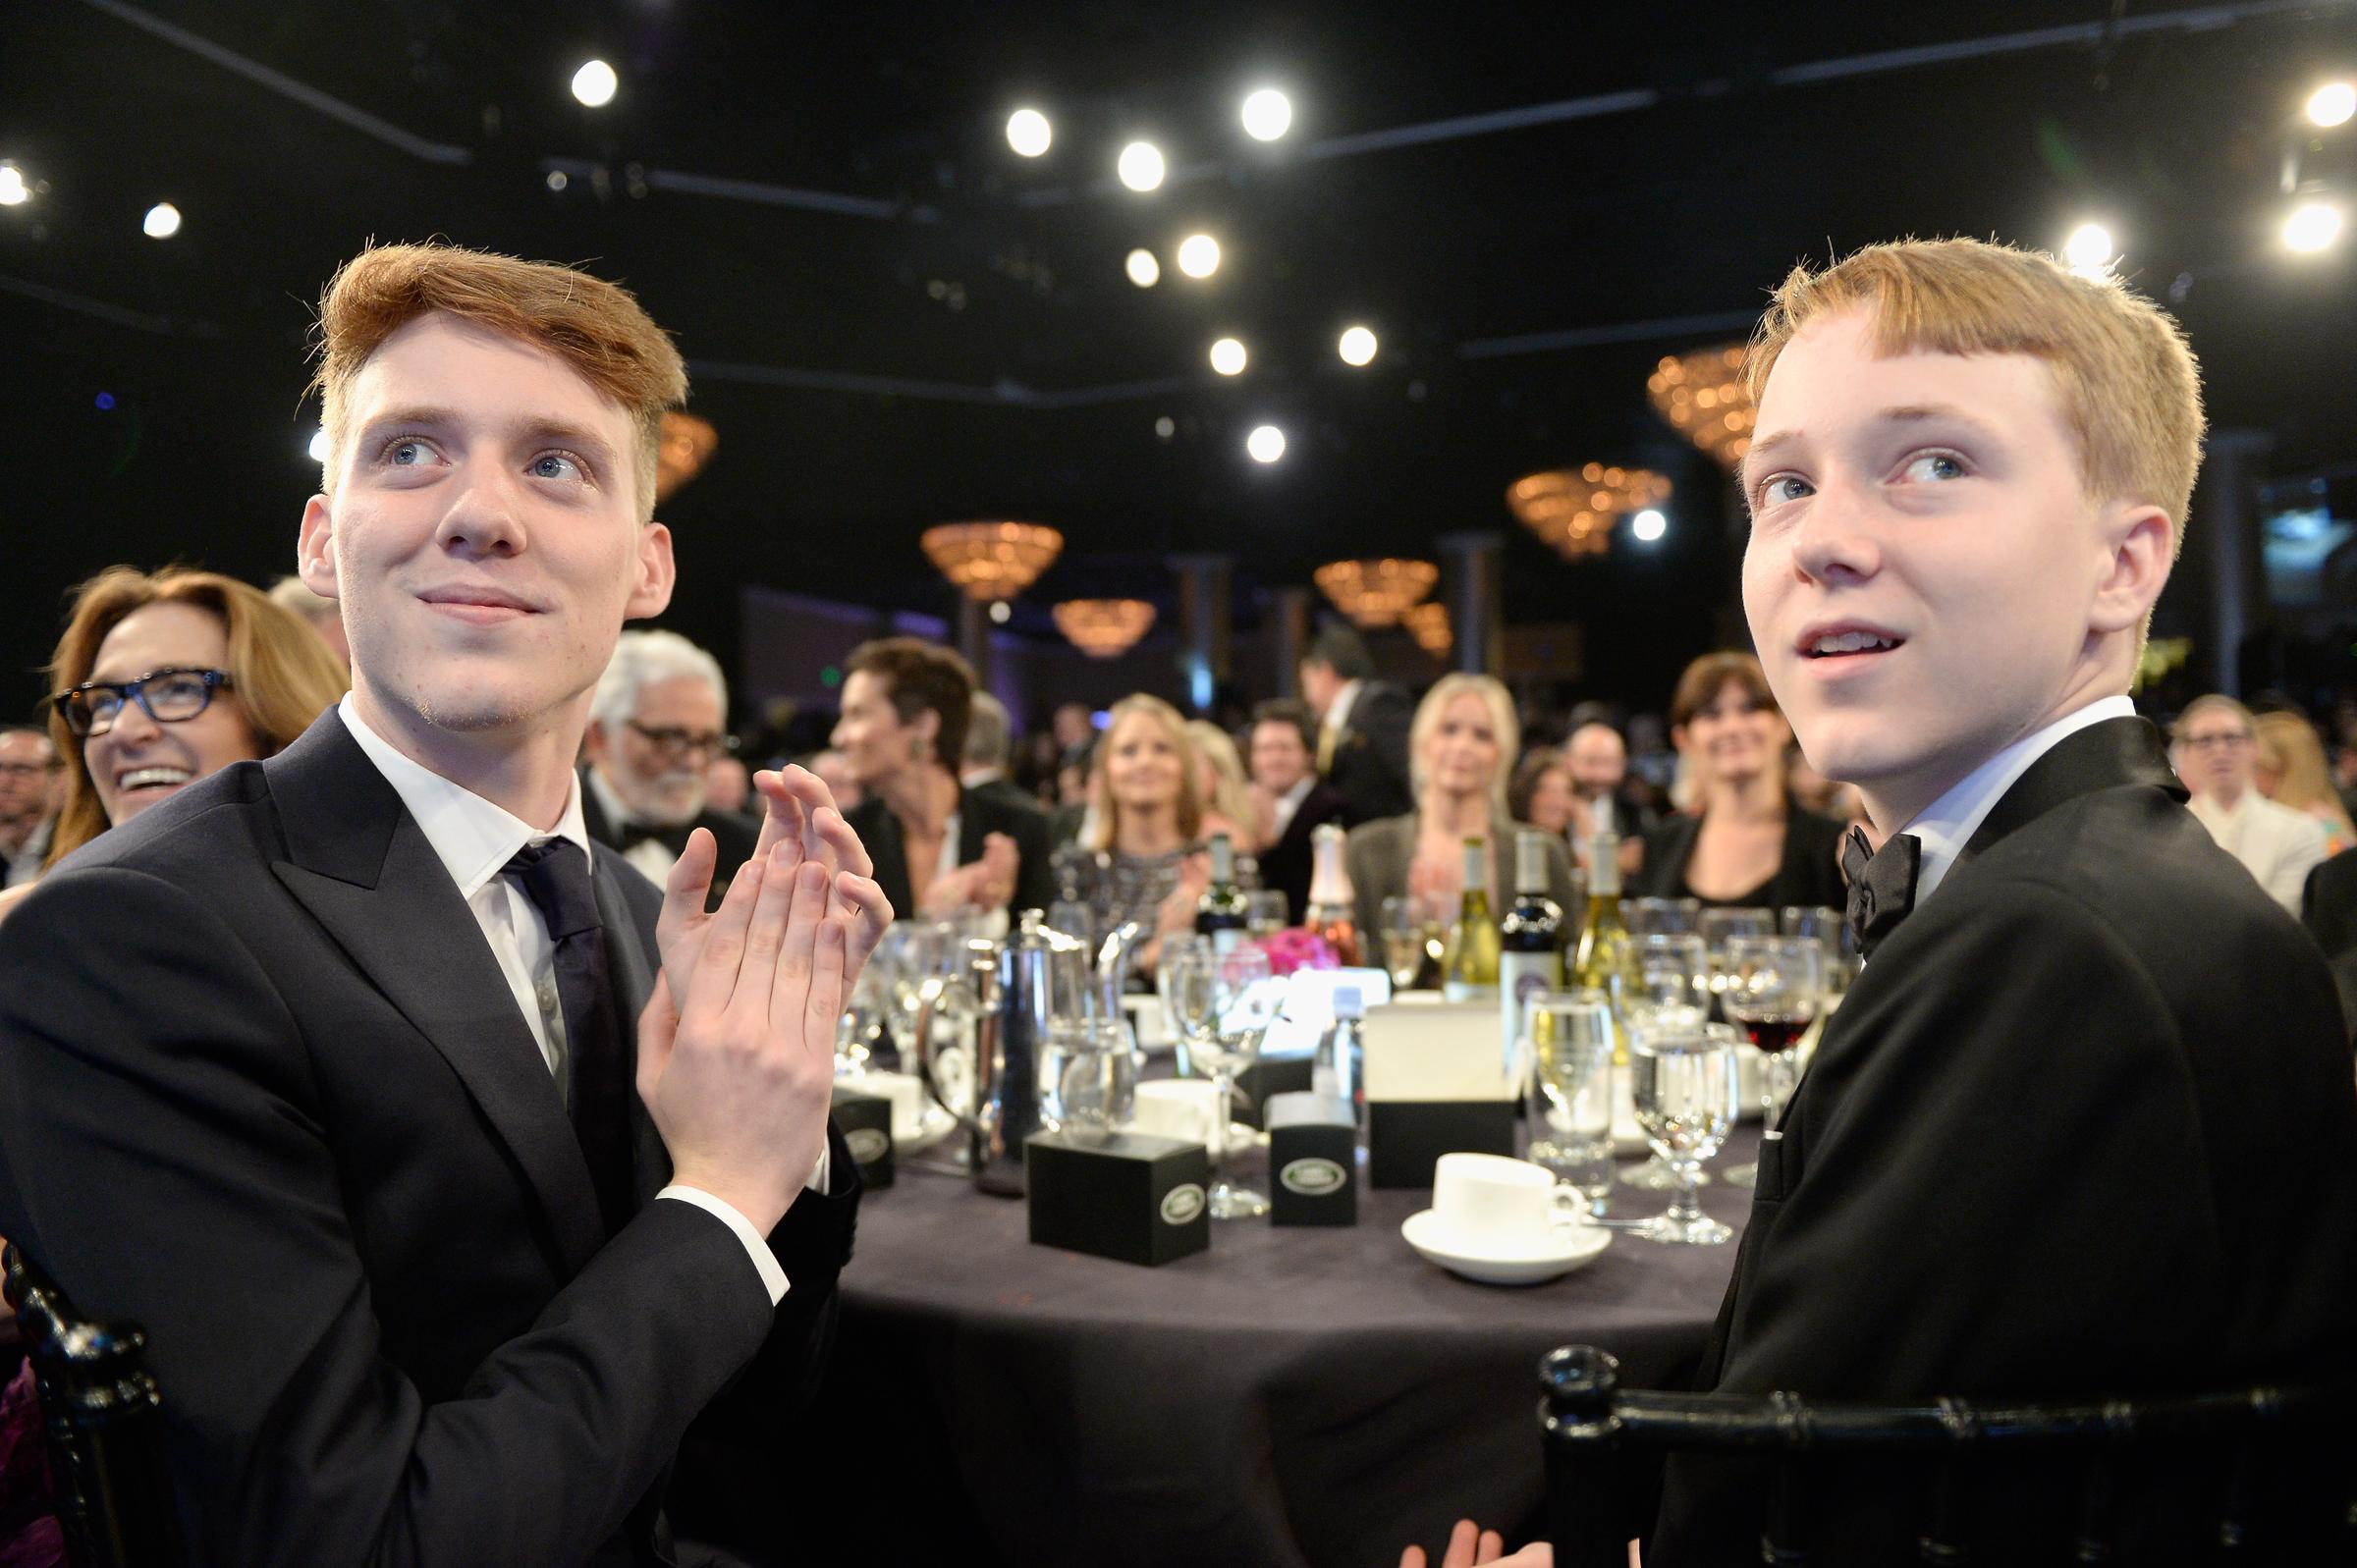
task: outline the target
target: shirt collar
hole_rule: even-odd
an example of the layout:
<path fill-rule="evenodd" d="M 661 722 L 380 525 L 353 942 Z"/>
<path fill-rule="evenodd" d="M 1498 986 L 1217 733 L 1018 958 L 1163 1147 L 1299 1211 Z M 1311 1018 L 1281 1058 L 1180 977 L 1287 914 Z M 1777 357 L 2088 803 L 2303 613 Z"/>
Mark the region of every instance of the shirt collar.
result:
<path fill-rule="evenodd" d="M 2136 716 L 2133 704 L 2125 694 L 2098 699 L 2004 747 L 1982 763 L 1900 830 L 1918 838 L 1922 847 L 1915 897 L 1918 904 L 1932 893 L 1998 802 L 2028 768 L 2062 739 L 2099 722 Z"/>
<path fill-rule="evenodd" d="M 1306 796 L 1319 781 L 1314 770 L 1305 774 L 1293 786 L 1278 798 L 1285 814 L 1288 816 L 1297 811 Z"/>
<path fill-rule="evenodd" d="M 1354 678 L 1344 682 L 1337 693 L 1329 711 L 1325 724 L 1327 729 L 1339 731 L 1345 726 L 1356 696 L 1364 683 L 1361 679 Z"/>
<path fill-rule="evenodd" d="M 465 897 L 469 899 L 503 870 L 516 851 L 536 840 L 558 837 L 577 844 L 593 861 L 594 853 L 586 830 L 577 774 L 571 774 L 566 805 L 554 830 L 539 831 L 495 803 L 435 773 L 395 748 L 361 720 L 349 691 L 339 703 L 338 714 L 358 745 L 394 788 Z"/>
<path fill-rule="evenodd" d="M 615 834 L 619 835 L 635 822 L 634 816 L 597 765 L 593 763 L 585 770 L 590 794 L 599 806 Z"/>

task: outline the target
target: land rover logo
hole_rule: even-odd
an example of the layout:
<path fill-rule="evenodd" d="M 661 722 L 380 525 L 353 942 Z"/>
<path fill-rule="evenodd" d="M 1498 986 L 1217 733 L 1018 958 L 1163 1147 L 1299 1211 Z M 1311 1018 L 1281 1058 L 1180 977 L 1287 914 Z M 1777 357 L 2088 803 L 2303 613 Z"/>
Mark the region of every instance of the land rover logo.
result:
<path fill-rule="evenodd" d="M 887 1157 L 891 1148 L 889 1134 L 880 1128 L 864 1127 L 848 1130 L 845 1135 L 846 1143 L 855 1162 L 863 1164 L 873 1163 Z"/>
<path fill-rule="evenodd" d="M 1312 1157 L 1295 1160 L 1283 1167 L 1279 1179 L 1286 1189 L 1305 1197 L 1321 1196 L 1337 1191 L 1345 1184 L 1347 1177 L 1342 1166 L 1331 1160 Z"/>
<path fill-rule="evenodd" d="M 1172 1189 L 1161 1202 L 1160 1211 L 1163 1221 L 1176 1226 L 1188 1224 L 1201 1214 L 1205 1206 L 1205 1193 L 1201 1184 L 1185 1183 Z"/>

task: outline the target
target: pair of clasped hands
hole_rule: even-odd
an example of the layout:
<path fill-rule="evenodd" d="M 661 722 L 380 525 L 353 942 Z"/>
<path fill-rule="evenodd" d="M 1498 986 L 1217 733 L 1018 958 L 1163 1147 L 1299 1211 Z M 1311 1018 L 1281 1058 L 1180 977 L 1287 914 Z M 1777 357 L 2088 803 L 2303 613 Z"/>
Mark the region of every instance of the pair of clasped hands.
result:
<path fill-rule="evenodd" d="M 800 766 L 752 775 L 766 811 L 756 850 L 736 876 L 718 909 L 707 913 L 706 898 L 718 860 L 712 833 L 696 828 L 668 878 L 656 932 L 665 983 L 655 988 L 638 1023 L 636 1086 L 673 1160 L 673 1180 L 729 1202 L 766 1236 L 809 1181 L 825 1142 L 840 1018 L 852 985 L 894 915 L 867 853 L 821 780 Z"/>

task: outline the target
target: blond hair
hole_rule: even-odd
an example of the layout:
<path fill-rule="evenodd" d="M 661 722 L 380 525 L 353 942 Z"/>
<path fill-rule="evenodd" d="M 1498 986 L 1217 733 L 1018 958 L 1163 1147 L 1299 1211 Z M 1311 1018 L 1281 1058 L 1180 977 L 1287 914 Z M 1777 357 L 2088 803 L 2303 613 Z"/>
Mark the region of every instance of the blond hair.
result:
<path fill-rule="evenodd" d="M 1507 816 L 1507 786 L 1512 760 L 1519 754 L 1520 724 L 1510 695 L 1502 682 L 1489 676 L 1458 672 L 1444 676 L 1425 695 L 1412 718 L 1409 735 L 1410 784 L 1421 810 L 1421 799 L 1429 780 L 1424 754 L 1438 730 L 1447 707 L 1458 696 L 1470 693 L 1479 697 L 1487 709 L 1498 742 L 1499 760 L 1488 786 L 1494 816 Z"/>
<path fill-rule="evenodd" d="M 1257 819 L 1242 760 L 1232 736 L 1210 721 L 1198 719 L 1185 721 L 1185 731 L 1195 747 L 1199 764 L 1209 765 L 1214 784 L 1203 806 L 1207 813 L 1216 813 L 1238 833 L 1249 833 Z M 1237 847 L 1248 852 L 1257 846 L 1247 840 Z"/>
<path fill-rule="evenodd" d="M 1820 273 L 1796 266 L 1779 287 L 1750 346 L 1743 376 L 1755 405 L 1781 351 L 1811 322 L 1866 304 L 1873 308 L 1878 352 L 2026 353 L 2044 360 L 2053 375 L 2062 417 L 2076 444 L 2084 490 L 2090 499 L 2158 506 L 2169 514 L 2180 550 L 2200 455 L 2204 421 L 2197 362 L 2174 319 L 2116 281 L 2075 275 L 2049 255 L 1973 239 L 1893 242 L 1865 247 Z"/>
<path fill-rule="evenodd" d="M 319 365 L 311 385 L 321 396 L 330 452 L 325 467 L 328 487 L 350 438 L 350 389 L 369 357 L 398 330 L 421 316 L 443 312 L 554 353 L 629 415 L 633 429 L 632 455 L 638 518 L 652 518 L 662 414 L 684 404 L 688 386 L 678 349 L 630 293 L 615 285 L 562 264 L 535 262 L 440 243 L 372 246 L 341 267 L 323 292 L 317 325 Z"/>
<path fill-rule="evenodd" d="M 1201 831 L 1203 804 L 1195 783 L 1196 751 L 1184 719 L 1170 702 L 1141 692 L 1123 699 L 1110 709 L 1105 727 L 1095 743 L 1088 786 L 1095 828 L 1083 847 L 1100 852 L 1118 847 L 1120 807 L 1107 783 L 1107 768 L 1116 733 L 1124 720 L 1134 715 L 1149 718 L 1163 727 L 1177 753 L 1179 765 L 1178 794 L 1176 804 L 1177 829 L 1182 840 L 1192 841 Z"/>
<path fill-rule="evenodd" d="M 2257 715 L 2252 722 L 2262 760 L 2276 776 L 2272 798 L 2281 804 L 2306 812 L 2332 827 L 2338 839 L 2357 838 L 2357 831 L 2332 785 L 2322 741 L 2315 728 L 2302 715 L 2278 711 Z"/>

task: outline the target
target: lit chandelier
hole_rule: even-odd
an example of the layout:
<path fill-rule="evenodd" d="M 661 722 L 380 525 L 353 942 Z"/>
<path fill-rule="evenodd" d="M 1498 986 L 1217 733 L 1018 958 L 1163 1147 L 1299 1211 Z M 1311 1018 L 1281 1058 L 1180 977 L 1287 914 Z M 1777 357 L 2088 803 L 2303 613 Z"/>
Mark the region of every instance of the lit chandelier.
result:
<path fill-rule="evenodd" d="M 1150 602 L 1133 599 L 1090 599 L 1060 602 L 1052 608 L 1053 621 L 1066 637 L 1089 657 L 1103 659 L 1116 658 L 1135 645 L 1155 622 L 1156 609 Z"/>
<path fill-rule="evenodd" d="M 1436 601 L 1419 604 L 1408 610 L 1403 618 L 1407 629 L 1421 648 L 1437 659 L 1446 659 L 1453 645 L 1453 635 L 1446 606 Z"/>
<path fill-rule="evenodd" d="M 658 446 L 657 500 L 665 501 L 698 475 L 718 447 L 716 427 L 699 415 L 674 410 L 662 414 Z"/>
<path fill-rule="evenodd" d="M 1385 558 L 1373 560 L 1340 561 L 1317 568 L 1312 578 L 1330 601 L 1358 626 L 1375 629 L 1397 625 L 1411 607 L 1424 600 L 1439 580 L 1439 567 L 1424 561 Z"/>
<path fill-rule="evenodd" d="M 1516 480 L 1507 491 L 1507 506 L 1521 521 L 1568 561 L 1607 552 L 1613 527 L 1623 513 L 1663 504 L 1672 492 L 1668 479 L 1646 469 L 1625 468 L 1591 462 L 1579 469 L 1547 470 Z"/>
<path fill-rule="evenodd" d="M 1010 600 L 1027 589 L 1056 559 L 1065 541 L 1058 531 L 1042 524 L 1014 521 L 973 521 L 943 524 L 927 530 L 920 538 L 921 547 L 938 568 L 968 597 L 982 603 Z"/>
<path fill-rule="evenodd" d="M 1687 439 L 1731 471 L 1748 449 L 1756 414 L 1741 375 L 1746 346 L 1736 344 L 1664 357 L 1648 380 L 1649 398 L 1658 411 Z"/>

